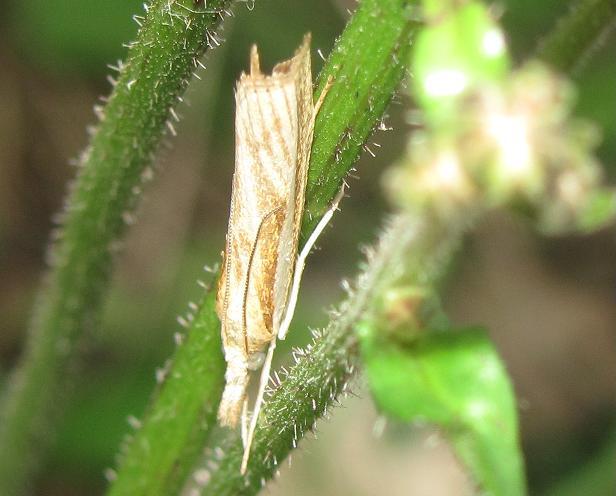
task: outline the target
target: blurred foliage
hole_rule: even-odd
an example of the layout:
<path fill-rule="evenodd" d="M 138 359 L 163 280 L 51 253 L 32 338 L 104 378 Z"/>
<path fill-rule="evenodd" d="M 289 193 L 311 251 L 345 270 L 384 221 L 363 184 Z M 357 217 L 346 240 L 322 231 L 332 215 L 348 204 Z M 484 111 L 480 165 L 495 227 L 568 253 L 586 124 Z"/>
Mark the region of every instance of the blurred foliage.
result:
<path fill-rule="evenodd" d="M 586 494 L 597 496 L 608 496 L 613 495 L 616 487 L 616 470 L 614 470 L 614 463 L 616 459 L 616 432 L 612 431 L 611 435 L 603 442 L 595 452 L 591 454 L 587 460 L 573 469 L 560 480 L 546 491 L 541 492 L 541 496 L 579 496 L 582 490 Z"/>
<path fill-rule="evenodd" d="M 135 37 L 137 27 L 131 16 L 140 10 L 142 2 L 138 0 L 119 0 L 99 1 L 65 0 L 58 2 L 50 2 L 43 0 L 33 0 L 26 2 L 11 2 L 9 9 L 9 17 L 7 23 L 10 29 L 12 41 L 22 54 L 33 63 L 46 70 L 57 74 L 70 73 L 99 78 L 109 72 L 106 65 L 124 56 L 122 45 Z"/>
<path fill-rule="evenodd" d="M 603 139 L 599 145 L 598 155 L 612 179 L 616 173 L 616 116 L 604 102 L 616 101 L 616 70 L 613 65 L 613 35 L 610 40 L 606 40 L 599 52 L 594 54 L 590 60 L 582 61 L 579 68 L 571 75 L 577 87 L 577 111 L 580 116 L 591 120 L 600 126 L 603 131 Z M 540 44 L 542 38 L 555 24 L 557 19 L 571 8 L 570 3 L 557 0 L 544 0 L 537 2 L 530 0 L 510 0 L 504 3 L 502 24 L 507 33 L 508 41 L 514 60 L 521 61 Z"/>

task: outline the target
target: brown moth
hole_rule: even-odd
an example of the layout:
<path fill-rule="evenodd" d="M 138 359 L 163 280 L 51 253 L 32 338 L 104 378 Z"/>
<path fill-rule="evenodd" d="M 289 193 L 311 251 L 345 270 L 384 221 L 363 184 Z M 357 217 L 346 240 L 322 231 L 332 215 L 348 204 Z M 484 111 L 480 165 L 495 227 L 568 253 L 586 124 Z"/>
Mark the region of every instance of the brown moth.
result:
<path fill-rule="evenodd" d="M 226 383 L 218 414 L 220 424 L 234 427 L 241 416 L 245 453 L 242 468 L 244 472 L 277 336 L 285 337 L 290 320 L 288 303 L 291 286 L 297 287 L 303 266 L 296 270 L 297 251 L 315 117 L 326 92 L 313 105 L 310 54 L 310 34 L 306 36 L 292 58 L 276 65 L 271 75 L 261 74 L 257 49 L 253 45 L 250 58 L 250 74 L 242 74 L 236 87 L 236 154 L 229 222 L 221 277 L 219 282 L 216 306 L 220 321 L 225 358 L 227 362 Z M 266 360 L 249 433 L 246 425 L 248 373 L 262 366 Z M 269 345 L 267 360 L 264 352 Z"/>

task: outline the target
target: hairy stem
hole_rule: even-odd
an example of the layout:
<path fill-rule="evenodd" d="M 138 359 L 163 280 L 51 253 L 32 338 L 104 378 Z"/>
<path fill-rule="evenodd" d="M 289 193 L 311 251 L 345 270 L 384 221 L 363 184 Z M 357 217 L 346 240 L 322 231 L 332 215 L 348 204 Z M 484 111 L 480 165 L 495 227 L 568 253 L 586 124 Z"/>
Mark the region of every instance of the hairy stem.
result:
<path fill-rule="evenodd" d="M 222 18 L 223 10 L 232 2 L 223 0 L 208 2 L 208 12 L 196 12 L 197 7 L 190 0 L 154 0 L 149 7 L 136 41 L 131 44 L 128 56 L 106 106 L 100 112 L 100 122 L 81 158 L 79 174 L 69 193 L 60 229 L 54 234 L 54 243 L 50 253 L 50 269 L 39 293 L 23 357 L 2 399 L 0 415 L 0 494 L 7 496 L 19 494 L 33 477 L 36 464 L 41 460 L 53 429 L 58 406 L 70 378 L 70 369 L 78 354 L 80 339 L 99 313 L 101 297 L 107 285 L 113 253 L 140 198 L 143 185 L 152 175 L 153 155 L 167 127 L 174 134 L 173 125 L 168 119 L 180 99 L 198 58 L 202 55 Z"/>
<path fill-rule="evenodd" d="M 302 230 L 302 244 L 312 231 L 340 188 L 342 178 L 348 173 L 375 127 L 382 123 L 381 118 L 390 99 L 404 73 L 411 49 L 411 38 L 418 24 L 412 9 L 415 2 L 392 0 L 377 2 L 373 0 L 364 0 L 348 24 L 342 37 L 335 46 L 319 76 L 316 95 L 320 94 L 328 78 L 332 76 L 334 83 L 317 117 L 306 195 L 306 202 Z"/>
<path fill-rule="evenodd" d="M 537 53 L 539 57 L 556 69 L 567 73 L 575 70 L 578 65 L 585 60 L 616 25 L 616 0 L 577 0 L 570 9 L 568 14 L 559 20 L 555 27 L 542 41 Z"/>

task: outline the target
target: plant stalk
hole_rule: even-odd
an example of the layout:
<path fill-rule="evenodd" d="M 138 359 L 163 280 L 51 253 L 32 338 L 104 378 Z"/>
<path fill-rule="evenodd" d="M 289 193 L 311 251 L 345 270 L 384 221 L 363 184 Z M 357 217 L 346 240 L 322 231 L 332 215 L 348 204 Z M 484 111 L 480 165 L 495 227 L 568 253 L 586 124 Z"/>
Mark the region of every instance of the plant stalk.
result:
<path fill-rule="evenodd" d="M 69 192 L 59 228 L 53 235 L 53 244 L 49 253 L 50 268 L 39 291 L 23 356 L 2 397 L 0 408 L 0 494 L 7 496 L 19 495 L 31 482 L 51 440 L 63 397 L 66 393 L 84 334 L 93 327 L 99 313 L 102 297 L 107 286 L 113 258 L 127 225 L 133 221 L 133 212 L 142 194 L 143 186 L 154 174 L 152 165 L 157 147 L 166 131 L 174 134 L 172 109 L 178 104 L 199 58 L 216 37 L 215 33 L 231 0 L 211 0 L 205 12 L 188 0 L 154 0 L 148 7 L 136 40 L 130 45 L 128 55 L 106 105 L 99 112 L 100 122 L 80 160 L 78 175 Z"/>

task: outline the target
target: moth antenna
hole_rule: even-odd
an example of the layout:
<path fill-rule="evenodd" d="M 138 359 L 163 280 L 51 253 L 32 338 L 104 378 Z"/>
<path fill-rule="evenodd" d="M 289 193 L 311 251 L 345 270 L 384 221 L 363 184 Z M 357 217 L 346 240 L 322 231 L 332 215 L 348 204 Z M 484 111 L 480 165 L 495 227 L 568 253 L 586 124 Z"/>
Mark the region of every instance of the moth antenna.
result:
<path fill-rule="evenodd" d="M 241 437 L 243 446 L 247 446 L 246 445 L 248 438 L 248 425 L 249 425 L 248 421 L 249 417 L 248 410 L 248 400 L 245 396 L 243 403 L 241 417 Z"/>
<path fill-rule="evenodd" d="M 252 45 L 251 49 L 250 58 L 250 70 L 251 76 L 259 75 L 261 74 L 260 69 L 260 64 L 258 50 L 256 45 Z"/>
<path fill-rule="evenodd" d="M 265 391 L 269 378 L 273 356 L 276 345 L 277 339 L 274 338 L 270 343 L 260 376 L 259 388 L 255 402 L 254 409 L 249 428 L 244 444 L 244 450 L 240 472 L 244 475 L 247 469 L 247 465 L 249 460 L 251 447 L 261 407 L 263 402 Z"/>

